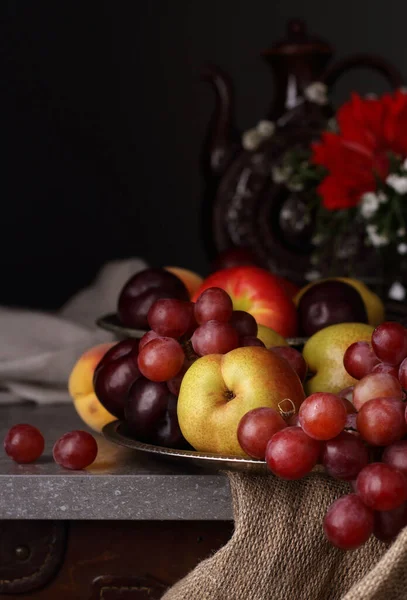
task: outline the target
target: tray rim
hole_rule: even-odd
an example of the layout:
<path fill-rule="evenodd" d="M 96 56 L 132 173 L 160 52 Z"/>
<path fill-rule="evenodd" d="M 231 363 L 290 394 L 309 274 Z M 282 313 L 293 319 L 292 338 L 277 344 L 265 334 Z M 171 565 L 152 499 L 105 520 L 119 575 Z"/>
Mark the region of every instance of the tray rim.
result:
<path fill-rule="evenodd" d="M 109 423 L 103 427 L 102 432 L 103 436 L 109 441 L 136 451 L 139 451 L 160 456 L 171 457 L 179 459 L 185 458 L 190 460 L 207 461 L 221 465 L 227 463 L 233 463 L 237 465 L 258 467 L 266 469 L 267 465 L 265 461 L 249 458 L 240 457 L 232 455 L 222 455 L 214 453 L 207 453 L 194 450 L 185 450 L 163 447 L 144 443 L 124 434 L 119 431 L 120 426 L 124 425 L 124 421 L 116 420 Z"/>

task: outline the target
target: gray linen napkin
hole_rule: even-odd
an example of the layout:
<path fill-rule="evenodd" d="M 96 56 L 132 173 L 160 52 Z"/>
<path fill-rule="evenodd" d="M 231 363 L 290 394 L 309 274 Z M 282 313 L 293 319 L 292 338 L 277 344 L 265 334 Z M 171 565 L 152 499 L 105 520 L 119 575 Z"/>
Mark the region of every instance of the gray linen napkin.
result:
<path fill-rule="evenodd" d="M 118 295 L 125 282 L 135 273 L 147 267 L 140 258 L 110 262 L 103 267 L 92 284 L 75 295 L 56 313 L 50 313 L 20 309 L 0 307 L 0 386 L 6 393 L 0 393 L 0 403 L 9 403 L 12 396 L 13 401 L 24 400 L 33 400 L 39 403 L 61 403 L 70 401 L 67 389 L 69 375 L 76 361 L 83 352 L 94 345 L 115 339 L 113 335 L 98 328 L 95 324 L 95 320 L 102 315 L 116 310 Z"/>

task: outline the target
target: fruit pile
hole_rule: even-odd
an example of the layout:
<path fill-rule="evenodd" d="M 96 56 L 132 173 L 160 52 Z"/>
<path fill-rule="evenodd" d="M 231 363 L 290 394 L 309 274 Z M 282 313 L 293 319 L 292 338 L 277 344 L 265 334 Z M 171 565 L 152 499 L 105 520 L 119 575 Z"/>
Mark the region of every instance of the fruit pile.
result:
<path fill-rule="evenodd" d="M 244 310 L 234 310 L 231 298 L 223 289 L 211 287 L 203 291 L 194 302 L 171 298 L 159 298 L 152 303 L 147 314 L 147 322 L 150 328 L 139 340 L 127 339 L 110 348 L 96 367 L 94 377 L 94 388 L 96 396 L 108 412 L 126 422 L 129 431 L 140 441 L 175 448 L 184 448 L 188 446 L 179 426 L 177 410 L 177 399 L 185 373 L 198 358 L 209 355 L 224 355 L 238 348 L 249 347 L 265 347 L 263 341 L 257 337 L 259 327 L 254 317 Z M 307 369 L 305 361 L 297 350 L 288 346 L 276 346 L 275 352 L 292 362 L 300 377 L 305 378 Z"/>
<path fill-rule="evenodd" d="M 330 542 L 341 549 L 353 549 L 364 543 L 372 533 L 382 540 L 390 542 L 407 523 L 407 424 L 404 400 L 407 387 L 407 330 L 399 323 L 385 322 L 383 302 L 359 281 L 339 278 L 313 282 L 300 290 L 265 270 L 250 265 L 217 271 L 203 281 L 188 272 L 166 269 L 147 269 L 133 276 L 120 291 L 117 314 L 123 325 L 146 331 L 140 340 L 127 339 L 108 347 L 104 345 L 83 355 L 72 372 L 69 387 L 79 414 L 96 429 L 117 417 L 126 423 L 129 433 L 142 442 L 176 448 L 192 448 L 198 451 L 263 459 L 273 475 L 289 480 L 301 479 L 317 467 L 332 477 L 349 483 L 351 493 L 337 500 L 328 510 L 323 527 Z M 285 338 L 297 335 L 310 336 L 302 353 L 289 346 Z"/>
<path fill-rule="evenodd" d="M 119 295 L 117 313 L 119 319 L 124 326 L 141 330 L 149 329 L 148 312 L 154 301 L 163 298 L 170 298 L 182 301 L 191 300 L 196 301 L 198 296 L 207 289 L 214 287 L 224 289 L 232 299 L 234 308 L 244 310 L 252 315 L 257 322 L 269 327 L 286 337 L 308 337 L 325 327 L 337 323 L 351 322 L 368 323 L 375 326 L 384 321 L 384 307 L 379 297 L 367 288 L 362 282 L 348 278 L 333 278 L 314 281 L 300 289 L 289 281 L 258 267 L 250 265 L 219 270 L 211 274 L 204 280 L 192 272 L 175 268 L 149 268 L 134 275 L 123 287 Z"/>
<path fill-rule="evenodd" d="M 255 458 L 264 458 L 271 471 L 281 478 L 293 480 L 306 475 L 320 462 L 328 474 L 335 478 L 349 482 L 355 492 L 338 499 L 329 509 L 324 521 L 325 534 L 332 544 L 343 549 L 354 549 L 366 542 L 372 533 L 380 540 L 390 542 L 407 524 L 407 414 L 404 391 L 407 387 L 407 329 L 397 322 L 384 322 L 373 331 L 371 342 L 354 342 L 345 352 L 344 365 L 351 376 L 358 380 L 353 388 L 344 390 L 342 394 L 319 392 L 308 396 L 301 405 L 299 412 L 287 424 L 275 410 L 262 408 L 248 412 L 239 423 L 238 440 L 246 453 Z"/>

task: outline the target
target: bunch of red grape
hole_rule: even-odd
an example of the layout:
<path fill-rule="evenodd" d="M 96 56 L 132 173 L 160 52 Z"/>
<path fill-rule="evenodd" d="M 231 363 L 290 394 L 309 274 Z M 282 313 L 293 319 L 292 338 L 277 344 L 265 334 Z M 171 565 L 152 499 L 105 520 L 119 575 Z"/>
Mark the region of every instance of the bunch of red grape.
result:
<path fill-rule="evenodd" d="M 222 288 L 209 288 L 202 293 L 195 303 L 171 298 L 157 299 L 148 311 L 148 322 L 151 329 L 140 339 L 138 366 L 142 375 L 151 381 L 167 382 L 172 393 L 178 394 L 181 380 L 186 370 L 194 359 L 209 354 L 225 354 L 239 346 L 264 346 L 263 342 L 257 338 L 257 323 L 253 316 L 244 311 L 234 310 L 230 296 Z"/>
<path fill-rule="evenodd" d="M 97 443 L 93 436 L 86 431 L 76 430 L 65 434 L 54 443 L 53 452 L 53 456 L 56 463 L 67 469 L 79 470 L 85 468 L 94 462 L 96 458 L 98 450 Z M 45 445 L 44 437 L 37 427 L 27 424 L 19 424 L 12 427 L 8 432 L 4 440 L 4 448 L 7 455 L 18 463 L 31 463 L 38 459 L 43 453 Z"/>
<path fill-rule="evenodd" d="M 407 329 L 398 323 L 384 322 L 373 331 L 371 343 L 358 342 L 350 346 L 344 356 L 344 365 L 349 374 L 358 379 L 354 387 L 339 394 L 315 393 L 305 399 L 298 413 L 287 424 L 273 408 L 257 409 L 246 414 L 240 422 L 238 436 L 240 445 L 252 457 L 265 459 L 270 470 L 281 478 L 292 480 L 306 476 L 318 463 L 322 464 L 328 474 L 337 479 L 349 482 L 354 492 L 335 501 L 326 514 L 323 525 L 326 536 L 333 545 L 343 549 L 354 549 L 366 542 L 372 533 L 380 540 L 390 542 L 407 524 L 407 413 L 404 399 L 407 386 Z"/>

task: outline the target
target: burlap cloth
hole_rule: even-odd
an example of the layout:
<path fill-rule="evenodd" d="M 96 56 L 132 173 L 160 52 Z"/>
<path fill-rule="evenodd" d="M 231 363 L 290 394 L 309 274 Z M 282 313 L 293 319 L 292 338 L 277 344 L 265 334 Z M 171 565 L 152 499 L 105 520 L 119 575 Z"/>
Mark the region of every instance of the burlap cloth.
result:
<path fill-rule="evenodd" d="M 295 482 L 286 482 L 271 476 L 256 476 L 228 472 L 233 500 L 235 531 L 229 542 L 212 556 L 202 562 L 188 575 L 165 593 L 162 600 L 375 600 L 407 600 L 407 527 L 390 547 L 372 537 L 367 544 L 356 551 L 344 552 L 331 546 L 324 537 L 322 523 L 327 507 L 337 498 L 350 490 L 348 485 L 334 480 L 322 473 L 313 473 L 305 479 Z"/>

